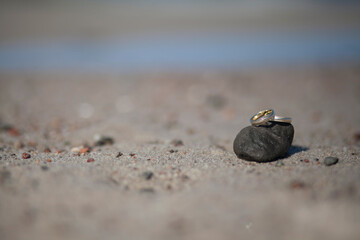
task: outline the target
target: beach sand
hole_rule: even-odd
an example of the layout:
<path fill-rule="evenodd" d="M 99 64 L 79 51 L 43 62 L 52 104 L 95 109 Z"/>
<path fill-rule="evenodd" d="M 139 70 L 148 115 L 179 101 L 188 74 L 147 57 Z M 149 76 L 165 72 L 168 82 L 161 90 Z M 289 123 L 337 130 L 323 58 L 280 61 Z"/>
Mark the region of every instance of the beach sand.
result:
<path fill-rule="evenodd" d="M 215 71 L 187 73 L 147 72 L 135 74 L 87 73 L 0 73 L 0 116 L 2 128 L 0 136 L 0 239 L 237 239 L 360 239 L 360 127 L 360 69 L 357 63 L 342 66 L 313 66 L 260 69 L 251 69 L 232 73 Z M 237 133 L 249 124 L 249 118 L 258 111 L 272 107 L 279 115 L 292 117 L 295 130 L 293 145 L 288 155 L 280 161 L 261 164 L 238 159 L 233 152 L 232 143 Z M 114 143 L 101 146 L 93 146 L 99 136 L 113 137 Z M 339 157 L 339 163 L 326 167 L 322 160 L 328 156 Z M 78 150 L 91 145 L 91 151 L 80 155 Z M 23 159 L 23 153 L 31 154 L 29 159 Z M 143 174 L 150 170 L 153 175 L 147 173 L 148 180 Z M 48 147 L 51 152 L 44 152 Z"/>

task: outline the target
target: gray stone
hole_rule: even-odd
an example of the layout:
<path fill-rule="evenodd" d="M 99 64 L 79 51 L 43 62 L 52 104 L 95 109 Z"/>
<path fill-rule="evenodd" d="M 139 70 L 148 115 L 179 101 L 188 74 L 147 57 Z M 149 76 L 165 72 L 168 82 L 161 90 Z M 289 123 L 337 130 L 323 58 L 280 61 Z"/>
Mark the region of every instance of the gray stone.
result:
<path fill-rule="evenodd" d="M 236 137 L 233 144 L 233 149 L 235 153 L 239 158 L 250 161 L 263 162 L 273 161 L 274 160 L 284 156 L 288 151 L 292 143 L 294 134 L 294 128 L 292 124 L 287 123 L 273 122 L 269 122 L 268 124 L 259 126 L 249 126 L 241 130 Z"/>
<path fill-rule="evenodd" d="M 100 137 L 95 143 L 95 146 L 97 146 L 112 145 L 114 143 L 114 139 L 111 137 L 105 136 Z"/>
<path fill-rule="evenodd" d="M 324 163 L 326 166 L 330 166 L 335 164 L 338 163 L 338 158 L 334 157 L 327 157 L 324 159 Z"/>
<path fill-rule="evenodd" d="M 153 176 L 153 172 L 149 171 L 146 171 L 142 173 L 142 177 L 147 180 L 150 180 Z"/>

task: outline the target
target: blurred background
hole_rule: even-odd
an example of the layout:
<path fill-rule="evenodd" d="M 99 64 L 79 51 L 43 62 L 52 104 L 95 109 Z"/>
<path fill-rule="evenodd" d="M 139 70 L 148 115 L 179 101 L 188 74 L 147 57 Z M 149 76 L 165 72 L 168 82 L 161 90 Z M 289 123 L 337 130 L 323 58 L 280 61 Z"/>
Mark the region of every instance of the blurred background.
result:
<path fill-rule="evenodd" d="M 202 0 L 193 1 L 137 0 L 109 0 L 105 1 L 93 0 L 60 1 L 42 0 L 24 1 L 20 0 L 2 0 L 0 10 L 0 70 L 58 70 L 131 72 L 150 71 L 198 71 L 202 69 L 215 69 L 236 70 L 245 68 L 321 64 L 360 61 L 360 1 L 312 0 L 289 1 L 281 0 L 241 0 L 208 1 Z"/>
<path fill-rule="evenodd" d="M 187 128 L 196 128 L 228 140 L 227 147 L 230 152 L 233 135 L 240 127 L 248 125 L 248 117 L 258 110 L 271 107 L 283 115 L 292 116 L 298 129 L 295 140 L 300 144 L 319 144 L 331 125 L 338 125 L 333 135 L 348 134 L 356 129 L 360 118 L 360 109 L 353 108 L 354 104 L 359 104 L 360 20 L 360 1 L 280 0 L 169 1 L 159 0 L 108 1 L 92 0 L 58 1 L 43 0 L 31 1 L 2 0 L 0 10 L 0 117 L 6 122 L 17 122 L 24 127 L 32 121 L 41 126 L 50 126 L 56 117 L 71 122 L 89 121 L 93 127 L 98 120 L 111 131 L 111 126 L 120 122 L 129 123 L 142 135 L 145 130 L 158 134 L 162 131 L 164 139 L 170 136 L 168 125 L 174 135 L 185 134 Z M 154 128 L 154 122 L 166 128 Z M 81 142 L 82 134 L 74 134 Z M 130 134 L 127 140 L 137 138 Z M 338 139 L 338 143 L 344 143 L 343 139 Z M 82 128 L 88 131 L 86 123 Z M 313 130 L 318 134 L 316 139 Z"/>

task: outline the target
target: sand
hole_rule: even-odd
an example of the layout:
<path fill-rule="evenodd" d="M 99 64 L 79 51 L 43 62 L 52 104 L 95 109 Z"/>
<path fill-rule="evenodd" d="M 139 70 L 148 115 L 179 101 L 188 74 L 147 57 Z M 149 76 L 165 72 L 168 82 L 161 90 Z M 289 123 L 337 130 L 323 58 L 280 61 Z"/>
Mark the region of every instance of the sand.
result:
<path fill-rule="evenodd" d="M 229 73 L 213 71 L 197 73 L 152 72 L 129 75 L 104 73 L 0 73 L 0 115 L 3 128 L 0 134 L 0 239 L 219 239 L 360 239 L 360 152 L 359 137 L 360 107 L 360 73 L 358 65 L 347 66 L 295 67 L 272 69 L 256 69 Z M 292 117 L 295 130 L 293 146 L 288 155 L 280 161 L 260 164 L 238 159 L 232 151 L 232 143 L 238 131 L 249 125 L 249 118 L 258 111 L 270 107 L 283 116 Z M 75 149 L 86 145 L 93 146 L 98 136 L 111 136 L 115 144 L 93 147 L 89 153 L 78 154 Z M 339 157 L 339 162 L 332 166 L 324 166 L 323 159 L 328 156 Z M 150 170 L 154 175 L 148 180 L 141 175 Z M 184 145 L 175 146 L 173 140 L 181 140 Z M 24 151 L 32 156 L 27 159 L 21 158 Z M 9 123 L 13 129 L 4 128 Z M 52 153 L 43 152 L 48 147 Z M 124 155 L 117 157 L 119 151 Z"/>

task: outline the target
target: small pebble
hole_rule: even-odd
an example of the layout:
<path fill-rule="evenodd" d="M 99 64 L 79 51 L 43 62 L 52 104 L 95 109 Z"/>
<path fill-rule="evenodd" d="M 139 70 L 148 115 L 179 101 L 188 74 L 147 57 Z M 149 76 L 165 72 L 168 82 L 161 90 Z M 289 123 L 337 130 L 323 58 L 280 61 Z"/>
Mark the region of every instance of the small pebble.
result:
<path fill-rule="evenodd" d="M 315 161 L 318 162 L 320 160 L 317 158 L 315 158 Z"/>
<path fill-rule="evenodd" d="M 339 159 L 335 157 L 327 157 L 324 159 L 324 163 L 326 166 L 330 166 L 335 164 L 339 162 L 338 161 Z"/>
<path fill-rule="evenodd" d="M 282 160 L 278 160 L 275 165 L 276 167 L 280 167 L 285 165 Z"/>
<path fill-rule="evenodd" d="M 173 149 L 169 150 L 170 153 L 174 153 L 179 151 L 178 150 L 174 150 Z"/>
<path fill-rule="evenodd" d="M 47 171 L 49 169 L 48 166 L 41 166 L 41 168 L 43 171 Z"/>
<path fill-rule="evenodd" d="M 88 158 L 90 159 L 87 159 L 88 164 L 89 162 L 93 162 L 96 161 L 92 158 Z"/>
<path fill-rule="evenodd" d="M 27 159 L 31 158 L 31 155 L 27 153 L 23 153 L 22 157 L 23 159 Z"/>
<path fill-rule="evenodd" d="M 80 148 L 78 147 L 73 147 L 73 149 L 72 147 L 70 151 L 74 153 L 79 153 L 80 152 Z"/>
<path fill-rule="evenodd" d="M 81 148 L 79 152 L 81 154 L 89 153 L 91 150 L 89 147 L 83 147 L 85 148 Z"/>
<path fill-rule="evenodd" d="M 1 170 L 0 173 L 0 184 L 2 184 L 10 180 L 11 178 L 11 173 L 9 171 L 5 170 Z"/>
<path fill-rule="evenodd" d="M 51 153 L 51 150 L 49 148 L 45 148 L 44 151 L 44 153 Z"/>
<path fill-rule="evenodd" d="M 116 158 L 118 158 L 122 156 L 124 154 L 122 152 L 118 152 L 116 156 Z"/>
<path fill-rule="evenodd" d="M 13 127 L 11 125 L 7 124 L 1 124 L 0 127 L 0 131 L 8 131 Z"/>
<path fill-rule="evenodd" d="M 52 162 L 52 160 L 51 159 L 47 159 L 46 162 Z"/>
<path fill-rule="evenodd" d="M 132 157 L 134 157 L 136 155 L 133 153 L 128 154 Z"/>
<path fill-rule="evenodd" d="M 108 145 L 112 145 L 114 142 L 113 138 L 107 136 L 103 136 L 95 142 L 95 146 L 101 146 Z"/>
<path fill-rule="evenodd" d="M 19 136 L 20 134 L 19 130 L 18 130 L 15 128 L 10 128 L 8 131 L 9 134 L 13 136 Z"/>
<path fill-rule="evenodd" d="M 226 104 L 226 98 L 224 96 L 217 94 L 213 95 L 209 95 L 206 99 L 206 103 L 210 106 L 216 110 L 221 110 Z"/>
<path fill-rule="evenodd" d="M 356 142 L 360 141 L 360 132 L 356 132 L 355 134 L 354 132 L 353 138 L 355 142 Z"/>
<path fill-rule="evenodd" d="M 175 147 L 182 146 L 184 145 L 183 141 L 179 139 L 175 139 L 171 141 L 171 144 L 175 146 Z"/>
<path fill-rule="evenodd" d="M 185 180 L 189 180 L 190 179 L 189 176 L 188 176 L 184 174 L 181 176 L 181 179 L 185 181 Z"/>
<path fill-rule="evenodd" d="M 153 176 L 153 172 L 149 171 L 146 171 L 142 173 L 142 177 L 147 180 L 150 180 Z"/>
<path fill-rule="evenodd" d="M 294 189 L 301 189 L 305 187 L 305 183 L 301 181 L 297 180 L 294 180 L 290 185 L 291 188 Z"/>
<path fill-rule="evenodd" d="M 309 163 L 309 160 L 308 159 L 304 159 L 305 164 L 306 163 Z"/>

